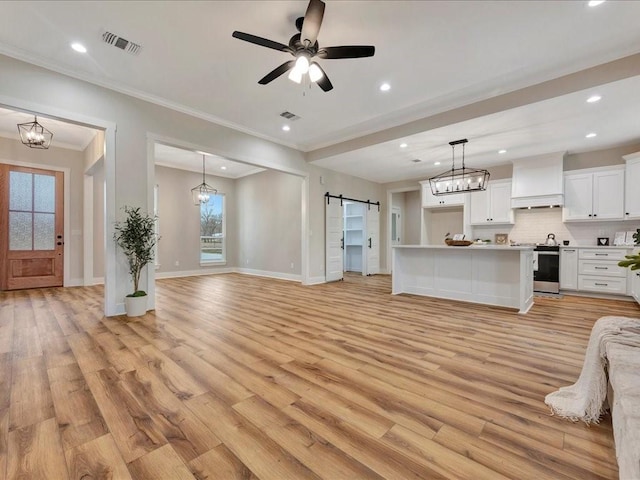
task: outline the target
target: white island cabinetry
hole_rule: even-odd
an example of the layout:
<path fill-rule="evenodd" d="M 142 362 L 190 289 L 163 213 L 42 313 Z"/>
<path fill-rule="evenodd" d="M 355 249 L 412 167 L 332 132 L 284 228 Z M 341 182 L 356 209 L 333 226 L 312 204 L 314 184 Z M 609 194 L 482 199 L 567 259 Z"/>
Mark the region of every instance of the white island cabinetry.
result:
<path fill-rule="evenodd" d="M 526 313 L 533 304 L 533 247 L 483 246 L 456 247 L 431 245 L 417 246 L 393 246 L 392 294 L 405 293 L 492 305 L 517 309 L 521 313 Z"/>

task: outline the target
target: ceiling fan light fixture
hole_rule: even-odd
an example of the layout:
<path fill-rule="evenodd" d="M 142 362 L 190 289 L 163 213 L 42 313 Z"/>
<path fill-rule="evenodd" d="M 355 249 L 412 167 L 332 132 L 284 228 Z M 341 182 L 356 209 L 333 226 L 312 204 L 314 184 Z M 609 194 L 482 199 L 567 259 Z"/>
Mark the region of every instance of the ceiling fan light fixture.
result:
<path fill-rule="evenodd" d="M 297 57 L 297 59 L 295 65 L 294 70 L 298 70 L 301 74 L 306 74 L 309 70 L 310 65 L 309 60 L 309 59 L 306 54 L 302 54 Z"/>
<path fill-rule="evenodd" d="M 289 79 L 294 82 L 300 84 L 302 80 L 302 76 L 303 74 L 297 68 L 293 68 L 290 72 L 288 76 Z"/>
<path fill-rule="evenodd" d="M 323 76 L 323 72 L 315 62 L 313 62 L 310 66 L 308 71 L 310 80 L 312 82 L 316 82 L 320 80 Z"/>

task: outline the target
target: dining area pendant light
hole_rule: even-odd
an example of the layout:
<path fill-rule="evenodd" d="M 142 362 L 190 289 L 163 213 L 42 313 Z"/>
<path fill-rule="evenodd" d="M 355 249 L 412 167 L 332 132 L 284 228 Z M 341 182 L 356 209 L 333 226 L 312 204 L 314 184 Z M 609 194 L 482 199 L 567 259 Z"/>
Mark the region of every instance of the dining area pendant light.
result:
<path fill-rule="evenodd" d="M 202 157 L 202 183 L 191 189 L 193 201 L 196 206 L 208 203 L 211 196 L 217 194 L 217 190 L 206 183 L 205 178 L 205 154 Z"/>
<path fill-rule="evenodd" d="M 34 121 L 25 123 L 17 124 L 17 126 L 20 136 L 21 142 L 25 145 L 31 148 L 42 149 L 48 149 L 51 143 L 53 137 L 53 133 L 41 125 L 37 120 L 37 116 L 34 116 Z"/>
<path fill-rule="evenodd" d="M 465 167 L 465 144 L 469 142 L 466 138 L 454 141 L 448 143 L 452 148 L 452 165 L 451 169 L 429 179 L 431 191 L 434 196 L 438 196 L 461 193 L 482 191 L 486 190 L 490 176 L 490 173 L 485 169 L 470 169 Z M 462 168 L 455 168 L 455 149 L 457 145 L 462 145 Z"/>

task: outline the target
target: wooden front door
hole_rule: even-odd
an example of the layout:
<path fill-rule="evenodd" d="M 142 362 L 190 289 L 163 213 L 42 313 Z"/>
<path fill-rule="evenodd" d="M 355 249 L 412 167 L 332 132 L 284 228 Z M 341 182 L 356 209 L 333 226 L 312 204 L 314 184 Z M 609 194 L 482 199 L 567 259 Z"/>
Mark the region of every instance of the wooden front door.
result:
<path fill-rule="evenodd" d="M 0 290 L 9 290 L 44 287 L 63 286 L 63 173 L 54 171 L 0 164 Z"/>

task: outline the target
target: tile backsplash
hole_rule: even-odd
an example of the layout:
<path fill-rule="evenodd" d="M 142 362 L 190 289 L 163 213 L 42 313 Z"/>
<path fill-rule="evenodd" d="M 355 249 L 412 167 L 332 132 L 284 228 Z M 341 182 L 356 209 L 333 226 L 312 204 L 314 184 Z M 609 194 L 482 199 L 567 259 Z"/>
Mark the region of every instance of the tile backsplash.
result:
<path fill-rule="evenodd" d="M 543 243 L 549 233 L 554 233 L 559 245 L 564 240 L 569 240 L 572 245 L 584 246 L 597 245 L 597 237 L 608 237 L 611 246 L 613 242 L 616 231 L 634 231 L 640 227 L 640 221 L 625 221 L 605 222 L 595 221 L 562 223 L 562 208 L 542 208 L 538 209 L 515 209 L 515 225 L 489 226 L 472 226 L 472 238 L 477 238 L 494 240 L 496 233 L 507 233 L 510 240 L 520 243 Z"/>

